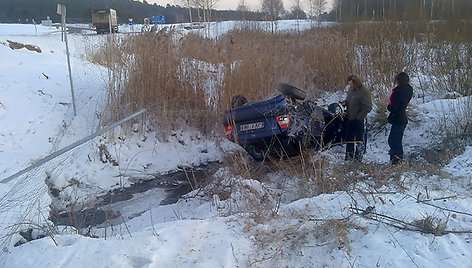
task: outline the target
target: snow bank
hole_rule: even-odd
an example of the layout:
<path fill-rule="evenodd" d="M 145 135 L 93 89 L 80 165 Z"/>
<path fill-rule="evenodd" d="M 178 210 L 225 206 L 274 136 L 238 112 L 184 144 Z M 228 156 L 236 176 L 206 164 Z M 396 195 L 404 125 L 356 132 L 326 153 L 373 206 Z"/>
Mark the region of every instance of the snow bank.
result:
<path fill-rule="evenodd" d="M 125 234 L 121 237 L 113 237 L 106 239 L 97 239 L 76 235 L 65 235 L 54 237 L 57 247 L 51 238 L 46 238 L 23 245 L 19 250 L 15 250 L 9 255 L 10 262 L 6 263 L 6 267 L 28 267 L 32 266 L 39 267 L 61 266 L 74 267 L 221 267 L 234 267 L 239 264 L 247 262 L 248 254 L 251 250 L 252 244 L 248 238 L 240 235 L 242 227 L 235 221 L 220 218 L 212 220 L 191 220 L 160 224 L 157 224 L 151 229 L 131 234 Z M 29 258 L 24 258 L 26 251 Z"/>

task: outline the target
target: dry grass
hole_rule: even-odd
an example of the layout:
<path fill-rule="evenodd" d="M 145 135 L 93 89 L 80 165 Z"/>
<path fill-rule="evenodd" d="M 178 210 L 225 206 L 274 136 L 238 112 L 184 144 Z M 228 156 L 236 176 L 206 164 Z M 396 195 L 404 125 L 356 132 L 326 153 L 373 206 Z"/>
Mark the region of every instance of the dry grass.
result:
<path fill-rule="evenodd" d="M 314 29 L 300 33 L 281 33 L 273 34 L 257 29 L 245 28 L 231 31 L 216 39 L 209 39 L 193 34 L 182 37 L 172 31 L 122 37 L 110 37 L 104 47 L 91 60 L 109 68 L 109 105 L 101 117 L 104 123 L 120 118 L 124 115 L 143 107 L 148 109 L 147 117 L 140 122 L 142 129 L 159 131 L 166 138 L 173 130 L 191 127 L 210 135 L 220 135 L 222 113 L 228 108 L 232 95 L 243 94 L 251 101 L 267 98 L 275 94 L 275 85 L 282 81 L 307 90 L 309 96 L 315 98 L 326 91 L 336 91 L 345 87 L 345 77 L 350 73 L 358 74 L 372 90 L 378 113 L 372 123 L 378 127 L 386 125 L 385 110 L 395 74 L 402 70 L 407 71 L 416 82 L 415 93 L 420 96 L 457 92 L 461 95 L 469 95 L 471 90 L 472 64 L 472 48 L 463 35 L 456 33 L 468 31 L 463 25 L 435 25 L 422 22 L 380 22 L 344 24 L 333 27 Z M 394 176 L 389 168 L 364 167 L 354 168 L 348 164 L 336 166 L 316 154 L 313 159 L 304 153 L 298 158 L 273 161 L 263 169 L 251 167 L 244 153 L 239 153 L 226 160 L 233 174 L 246 178 L 263 178 L 263 174 L 273 170 L 282 170 L 290 177 L 297 177 L 301 196 L 312 196 L 318 194 L 350 189 L 359 181 L 374 178 L 378 185 L 388 184 Z M 470 115 L 470 105 L 459 108 L 454 121 L 455 133 L 471 135 L 472 116 L 464 117 L 459 115 Z M 363 172 L 368 176 L 357 176 Z M 415 165 L 404 168 L 411 170 Z M 448 35 L 446 29 L 453 33 Z"/>
<path fill-rule="evenodd" d="M 457 100 L 455 102 L 446 104 L 442 107 L 438 107 L 442 112 L 441 116 L 437 118 L 437 122 L 438 126 L 441 126 L 441 130 L 446 136 L 448 140 L 453 140 L 458 138 L 462 139 L 472 136 L 472 98 L 468 97 Z"/>
<path fill-rule="evenodd" d="M 332 171 L 337 168 L 318 151 L 315 151 L 311 150 L 303 150 L 299 157 L 273 159 L 264 164 L 260 164 L 253 168 L 252 176 L 262 181 L 272 182 L 266 177 L 275 174 L 280 177 L 279 186 L 280 190 L 284 192 L 290 191 L 285 188 L 296 183 L 296 196 L 301 198 L 314 196 L 325 193 L 332 193 L 336 191 L 341 191 L 349 189 L 352 181 L 340 177 L 332 176 Z"/>
<path fill-rule="evenodd" d="M 411 223 L 418 228 L 423 233 L 429 234 L 433 234 L 437 236 L 440 236 L 444 234 L 447 227 L 447 224 L 448 220 L 442 220 L 430 215 L 426 215 L 423 219 L 416 220 Z"/>
<path fill-rule="evenodd" d="M 418 165 L 422 162 L 415 161 L 410 164 L 406 164 L 399 166 L 393 166 L 382 164 L 370 164 L 351 162 L 343 162 L 331 161 L 325 157 L 319 152 L 312 150 L 304 150 L 300 156 L 289 158 L 276 159 L 263 163 L 255 163 L 248 161 L 247 156 L 243 159 L 238 156 L 228 156 L 225 161 L 225 165 L 229 171 L 229 177 L 242 177 L 257 180 L 270 185 L 278 190 L 278 194 L 276 198 L 276 202 L 271 209 L 272 214 L 277 214 L 281 200 L 290 201 L 295 195 L 297 199 L 299 198 L 310 198 L 322 194 L 331 194 L 338 191 L 359 191 L 361 192 L 366 190 L 374 192 L 385 185 L 401 191 L 406 190 L 402 176 L 405 172 L 415 172 L 416 169 L 427 170 L 422 166 Z M 363 189 L 357 189 L 357 185 L 362 183 Z"/>
<path fill-rule="evenodd" d="M 316 96 L 321 90 L 327 88 L 332 90 L 342 88 L 344 84 L 344 77 L 348 70 L 344 63 L 346 59 L 345 54 L 347 50 L 347 41 L 337 33 L 329 29 L 319 29 L 319 32 L 306 32 L 299 34 L 271 34 L 263 32 L 232 31 L 219 40 L 218 44 L 224 54 L 225 78 L 220 90 L 222 97 L 220 101 L 220 107 L 224 109 L 228 107 L 230 99 L 233 95 L 240 94 L 247 96 L 249 100 L 256 100 L 266 98 L 274 94 L 275 85 L 279 82 L 284 81 L 295 85 L 308 91 L 309 95 Z"/>
<path fill-rule="evenodd" d="M 347 236 L 350 230 L 355 229 L 360 230 L 366 233 L 368 232 L 367 228 L 358 225 L 350 219 L 343 220 L 330 220 L 320 225 L 317 231 L 318 236 L 324 237 L 323 240 L 327 241 L 334 240 L 336 245 L 339 250 L 343 248 L 349 253 L 351 252 L 351 248 L 349 240 Z"/>
<path fill-rule="evenodd" d="M 350 73 L 358 74 L 373 91 L 374 101 L 379 111 L 374 122 L 381 126 L 386 124 L 385 110 L 395 74 L 405 69 L 421 86 L 414 91 L 423 95 L 451 92 L 458 92 L 463 95 L 470 95 L 472 76 L 472 48 L 462 34 L 470 30 L 462 24 L 428 24 L 423 22 L 344 23 L 336 27 L 318 28 L 299 33 L 281 33 L 273 34 L 257 29 L 244 28 L 231 31 L 216 39 L 210 39 L 191 34 L 181 38 L 171 31 L 115 38 L 111 36 L 105 46 L 90 59 L 106 66 L 110 71 L 109 88 L 110 104 L 102 119 L 107 122 L 142 107 L 148 108 L 148 116 L 142 123 L 153 129 L 158 129 L 166 135 L 173 129 L 185 126 L 195 127 L 205 133 L 220 132 L 219 119 L 223 111 L 228 108 L 231 97 L 237 94 L 244 94 L 250 101 L 268 98 L 275 94 L 275 85 L 282 80 L 308 91 L 309 96 L 316 97 L 326 91 L 344 89 L 345 77 Z M 448 35 L 446 29 L 453 33 Z"/>
<path fill-rule="evenodd" d="M 147 118 L 140 124 L 147 124 L 148 128 L 157 129 L 164 136 L 169 136 L 172 129 L 181 129 L 188 126 L 197 128 L 205 133 L 211 130 L 208 128 L 214 126 L 208 122 L 214 122 L 213 113 L 209 112 L 205 91 L 206 76 L 195 66 L 182 64 L 183 59 L 179 55 L 178 48 L 175 43 L 173 32 L 162 31 L 156 34 L 147 34 L 117 38 L 110 37 L 105 46 L 91 60 L 109 68 L 109 105 L 102 115 L 102 122 L 106 123 L 116 120 L 141 108 L 147 108 Z"/>
<path fill-rule="evenodd" d="M 285 219 L 276 218 L 270 225 L 260 226 L 254 230 L 253 234 L 258 247 L 257 253 L 250 266 L 257 267 L 261 266 L 266 267 L 272 265 L 279 265 L 281 261 L 285 261 L 294 257 L 290 252 L 297 252 L 304 247 L 325 247 L 326 252 L 335 252 L 342 250 L 350 254 L 351 250 L 350 241 L 348 237 L 349 232 L 354 229 L 367 233 L 367 229 L 360 226 L 350 219 L 331 220 L 327 220 L 320 222 L 312 222 L 303 220 L 299 220 L 297 223 L 289 222 Z"/>

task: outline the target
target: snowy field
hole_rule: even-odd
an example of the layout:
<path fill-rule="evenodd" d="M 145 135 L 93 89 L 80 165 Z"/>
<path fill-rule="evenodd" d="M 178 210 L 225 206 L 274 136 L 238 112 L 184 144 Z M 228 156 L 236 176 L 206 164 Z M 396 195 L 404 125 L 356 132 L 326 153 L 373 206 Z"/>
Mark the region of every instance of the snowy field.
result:
<path fill-rule="evenodd" d="M 159 205 L 166 191 L 155 189 L 138 194 L 131 200 L 113 204 L 122 214 L 122 220 L 92 228 L 86 237 L 69 227 L 57 226 L 57 233 L 14 247 L 21 238 L 19 234 L 10 235 L 9 230 L 19 230 L 20 226 L 46 223 L 50 201 L 69 203 L 75 199 L 93 203 L 95 197 L 113 189 L 132 184 L 137 178 L 222 160 L 223 155 L 235 148 L 223 139 L 206 139 L 198 134 L 175 132 L 170 140 L 158 140 L 156 133 L 130 135 L 116 128 L 114 134 L 123 138 L 112 141 L 102 135 L 37 169 L 6 183 L 0 183 L 0 232 L 1 236 L 0 267 L 343 267 L 472 267 L 472 145 L 468 147 L 435 175 L 421 176 L 406 172 L 399 179 L 405 187 L 402 191 L 385 186 L 376 189 L 372 186 L 376 178 L 365 180 L 354 189 L 306 198 L 282 192 L 278 185 L 283 181 L 289 187 L 293 182 L 276 171 L 269 181 L 261 182 L 240 177 L 224 179 L 221 184 L 231 193 L 229 197 L 203 195 L 197 189 L 173 205 Z M 65 48 L 57 28 L 28 25 L 0 24 L 0 172 L 2 180 L 53 152 L 87 136 L 99 129 L 99 116 L 106 106 L 107 69 L 88 62 L 86 49 L 103 42 L 105 37 L 90 33 L 69 35 L 72 70 L 78 116 L 73 115 Z M 410 105 L 416 116 L 406 129 L 404 143 L 407 154 L 421 151 L 440 141 L 436 119 L 449 112 L 448 108 L 470 100 L 466 98 L 440 100 L 415 98 Z M 371 134 L 364 163 L 379 169 L 388 169 L 387 129 Z M 257 221 L 243 213 L 248 191 L 260 206 L 278 204 L 277 193 L 286 195 L 278 207 L 278 215 L 266 221 Z M 410 228 L 408 224 L 429 216 L 446 222 L 445 235 L 424 234 Z M 241 24 L 235 21 L 211 25 L 210 36 L 216 36 Z M 278 30 L 310 28 L 310 22 L 280 21 Z M 100 158 L 99 145 L 104 145 L 119 164 L 103 163 Z M 54 194 L 49 192 L 46 182 L 67 193 L 68 200 L 54 200 Z M 325 157 L 335 162 L 343 157 L 343 148 L 339 147 L 323 153 Z M 10 49 L 8 40 L 41 48 L 41 53 L 25 49 Z M 361 214 L 368 206 L 376 208 L 364 217 L 353 213 L 353 208 L 358 208 Z M 334 223 L 349 221 L 351 225 L 346 234 Z M 400 229 L 386 223 L 386 217 L 402 220 L 395 222 Z M 336 95 L 319 101 L 328 103 L 341 97 Z M 215 176 L 224 176 L 228 171 L 221 167 Z M 121 26 L 120 32 L 135 31 L 127 26 Z M 32 236 L 45 232 L 37 227 Z M 77 203 L 77 207 L 87 206 Z"/>

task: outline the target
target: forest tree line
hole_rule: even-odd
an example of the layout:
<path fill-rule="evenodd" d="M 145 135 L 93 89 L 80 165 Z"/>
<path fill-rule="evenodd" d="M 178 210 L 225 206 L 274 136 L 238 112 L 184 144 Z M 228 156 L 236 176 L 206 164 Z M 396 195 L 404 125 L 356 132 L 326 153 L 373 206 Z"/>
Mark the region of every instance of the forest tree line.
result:
<path fill-rule="evenodd" d="M 472 0 L 335 0 L 333 8 L 331 12 L 337 21 L 373 20 L 380 20 L 384 19 L 397 20 L 416 20 L 420 19 L 433 20 L 468 19 L 472 18 Z"/>
<path fill-rule="evenodd" d="M 120 23 L 126 23 L 132 17 L 135 23 L 142 23 L 144 19 L 153 16 L 165 16 L 166 23 L 173 23 L 190 22 L 189 9 L 185 7 L 177 5 L 168 5 L 164 7 L 154 4 L 148 4 L 146 1 L 142 2 L 130 0 L 27 0 L 0 0 L 0 23 L 24 23 L 31 22 L 33 18 L 37 23 L 49 16 L 54 22 L 60 22 L 60 16 L 56 12 L 58 3 L 66 5 L 68 22 L 79 23 L 86 23 L 91 22 L 91 9 L 100 9 L 111 8 L 116 10 L 118 15 L 118 19 Z M 234 20 L 264 20 L 263 14 L 256 12 L 247 11 L 221 10 L 211 10 L 211 21 Z M 191 8 L 192 21 L 203 21 L 203 11 L 198 8 Z"/>
<path fill-rule="evenodd" d="M 180 0 L 181 5 L 172 5 L 162 6 L 132 0 L 0 0 L 0 23 L 31 23 L 33 18 L 36 22 L 43 20 L 48 16 L 55 22 L 60 22 L 60 17 L 56 13 L 57 4 L 61 3 L 67 6 L 67 16 L 69 22 L 78 23 L 87 23 L 91 21 L 91 9 L 99 9 L 112 8 L 117 11 L 119 22 L 126 23 L 129 18 L 133 18 L 135 23 L 142 23 L 144 19 L 154 15 L 165 16 L 167 23 L 176 23 L 202 21 L 253 20 L 302 19 L 307 17 L 337 21 L 380 20 L 386 19 L 393 20 L 413 20 L 422 19 L 431 20 L 472 19 L 472 0 L 335 0 L 329 14 L 325 13 L 327 6 L 327 0 L 294 0 L 292 6 L 284 7 L 282 0 L 261 0 L 260 12 L 247 9 L 244 0 L 240 0 L 237 10 L 214 10 L 212 5 L 208 7 L 191 4 L 197 0 Z M 219 0 L 212 0 L 206 2 L 217 3 Z"/>

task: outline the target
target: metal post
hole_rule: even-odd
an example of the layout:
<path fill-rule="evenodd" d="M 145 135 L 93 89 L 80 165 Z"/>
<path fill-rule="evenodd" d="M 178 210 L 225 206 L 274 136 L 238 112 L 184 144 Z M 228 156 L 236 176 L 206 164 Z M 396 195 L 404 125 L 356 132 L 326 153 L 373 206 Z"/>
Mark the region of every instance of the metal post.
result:
<path fill-rule="evenodd" d="M 37 30 L 37 26 L 35 21 L 33 18 L 32 21 L 35 27 L 35 31 L 36 35 L 38 34 Z"/>
<path fill-rule="evenodd" d="M 109 12 L 108 16 L 109 24 L 109 33 L 112 34 L 112 30 L 111 15 L 111 9 L 110 8 L 108 12 Z"/>
<path fill-rule="evenodd" d="M 0 181 L 0 183 L 6 183 L 25 173 L 34 169 L 65 153 L 80 145 L 116 127 L 117 126 L 122 124 L 140 115 L 146 111 L 146 109 L 142 109 L 137 112 L 108 126 L 97 132 L 74 143 L 64 148 L 59 150 L 40 160 L 28 167 Z"/>
<path fill-rule="evenodd" d="M 58 11 L 57 13 L 61 15 L 61 20 L 64 34 L 64 38 L 66 46 L 66 50 L 68 67 L 70 84 L 71 90 L 72 100 L 74 115 L 75 116 L 77 115 L 76 108 L 75 97 L 73 83 L 71 68 L 70 59 L 70 55 L 69 51 L 67 35 L 66 20 L 66 6 L 61 4 L 58 4 Z"/>

